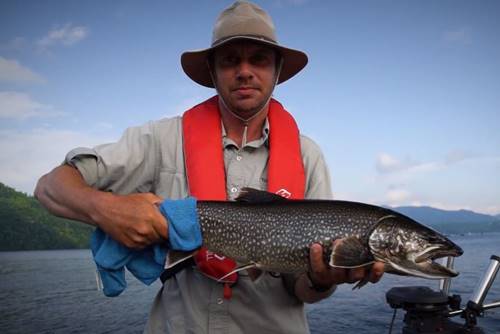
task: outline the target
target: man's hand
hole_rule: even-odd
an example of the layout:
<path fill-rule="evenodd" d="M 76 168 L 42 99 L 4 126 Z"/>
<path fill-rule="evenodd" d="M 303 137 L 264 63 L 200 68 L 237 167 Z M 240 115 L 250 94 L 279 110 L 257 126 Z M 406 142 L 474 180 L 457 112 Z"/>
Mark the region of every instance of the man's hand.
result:
<path fill-rule="evenodd" d="M 353 283 L 364 280 L 374 283 L 378 282 L 382 277 L 384 270 L 384 263 L 380 262 L 376 262 L 370 266 L 349 269 L 343 268 L 333 268 L 324 262 L 323 257 L 323 250 L 321 244 L 313 244 L 310 249 L 310 261 L 311 267 L 310 278 L 314 285 L 321 287 L 328 287 L 344 283 Z M 335 241 L 335 243 L 340 241 Z"/>
<path fill-rule="evenodd" d="M 167 221 L 164 216 L 160 213 L 158 206 L 162 201 L 161 198 L 151 193 L 139 193 L 127 195 L 116 195 L 109 193 L 100 193 L 94 201 L 96 209 L 91 219 L 96 222 L 100 228 L 115 240 L 130 248 L 139 249 L 143 248 L 147 246 L 167 239 L 168 235 Z"/>
<path fill-rule="evenodd" d="M 87 185 L 79 171 L 74 167 L 67 165 L 61 165 L 42 177 L 39 181 L 35 190 L 35 197 L 54 215 L 76 220 L 99 227 L 117 241 L 130 248 L 142 248 L 167 238 L 168 234 L 167 221 L 160 212 L 157 204 L 163 202 L 161 198 L 151 193 L 139 193 L 127 195 L 119 195 L 94 189 Z"/>
<path fill-rule="evenodd" d="M 323 247 L 319 244 L 313 244 L 310 249 L 310 265 L 311 269 L 309 273 L 301 274 L 296 280 L 294 288 L 295 295 L 302 301 L 308 303 L 314 303 L 331 295 L 335 289 L 336 285 L 346 283 L 354 283 L 360 281 L 368 281 L 374 283 L 379 281 L 383 275 L 384 267 L 384 263 L 380 262 L 376 262 L 370 266 L 366 266 L 358 268 L 349 269 L 341 268 L 333 268 L 323 261 Z M 316 289 L 310 287 L 312 282 Z"/>

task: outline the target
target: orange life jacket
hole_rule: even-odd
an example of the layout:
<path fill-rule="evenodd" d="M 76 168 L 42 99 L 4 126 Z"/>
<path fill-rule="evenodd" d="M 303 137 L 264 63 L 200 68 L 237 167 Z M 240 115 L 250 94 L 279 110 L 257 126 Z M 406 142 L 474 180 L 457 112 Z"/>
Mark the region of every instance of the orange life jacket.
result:
<path fill-rule="evenodd" d="M 184 152 L 188 186 L 190 194 L 199 200 L 227 200 L 226 182 L 222 141 L 221 119 L 218 102 L 218 96 L 214 96 L 189 110 L 184 113 L 182 122 L 183 128 Z M 299 131 L 294 119 L 277 100 L 271 99 L 269 105 L 268 119 L 270 128 L 269 140 L 268 185 L 268 191 L 275 193 L 287 198 L 303 199 L 305 190 L 305 175 L 300 146 Z M 195 262 L 200 270 L 209 276 L 215 279 L 222 277 L 236 268 L 236 261 L 211 253 L 202 247 L 195 258 Z M 228 299 L 231 294 L 230 285 L 238 280 L 235 272 L 224 280 L 225 285 L 224 296 Z"/>

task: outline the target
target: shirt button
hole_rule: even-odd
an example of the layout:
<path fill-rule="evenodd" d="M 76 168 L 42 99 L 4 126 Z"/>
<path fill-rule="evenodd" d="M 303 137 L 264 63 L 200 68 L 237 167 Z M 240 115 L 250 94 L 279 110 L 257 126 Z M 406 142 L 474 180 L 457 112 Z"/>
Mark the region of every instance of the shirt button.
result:
<path fill-rule="evenodd" d="M 232 193 L 235 193 L 239 190 L 235 187 L 232 187 L 231 190 Z"/>
<path fill-rule="evenodd" d="M 237 161 L 241 161 L 242 160 L 242 156 L 241 155 L 237 155 L 236 158 Z"/>
<path fill-rule="evenodd" d="M 223 304 L 223 299 L 219 298 L 217 300 L 217 304 L 219 305 Z"/>

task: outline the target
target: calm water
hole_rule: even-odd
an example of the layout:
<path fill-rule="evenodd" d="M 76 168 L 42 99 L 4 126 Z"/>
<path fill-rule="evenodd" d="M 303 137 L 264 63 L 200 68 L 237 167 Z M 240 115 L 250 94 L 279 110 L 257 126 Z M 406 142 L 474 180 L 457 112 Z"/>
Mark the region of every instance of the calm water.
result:
<path fill-rule="evenodd" d="M 148 288 L 131 277 L 128 289 L 118 298 L 106 298 L 96 288 L 94 265 L 89 250 L 69 250 L 63 251 L 0 252 L 0 333 L 140 333 L 144 325 L 150 305 L 159 287 L 158 282 Z M 317 304 L 308 306 L 308 316 L 312 333 L 387 333 L 392 312 L 385 300 L 385 292 L 394 286 L 417 285 L 426 285 L 437 289 L 437 282 L 387 275 L 377 285 L 369 285 L 357 291 L 351 291 L 350 286 L 341 286 L 332 297 Z M 484 236 L 463 236 L 451 238 L 465 249 L 465 255 L 456 260 L 456 268 L 462 273 L 452 284 L 452 293 L 462 294 L 462 300 L 468 300 L 477 282 L 488 265 L 490 254 L 500 255 L 500 234 Z M 486 312 L 486 318 L 479 318 L 479 323 L 487 333 L 500 333 L 500 308 Z M 500 277 L 497 277 L 486 302 L 500 300 Z M 403 315 L 403 311 L 398 311 L 394 333 L 400 333 Z"/>

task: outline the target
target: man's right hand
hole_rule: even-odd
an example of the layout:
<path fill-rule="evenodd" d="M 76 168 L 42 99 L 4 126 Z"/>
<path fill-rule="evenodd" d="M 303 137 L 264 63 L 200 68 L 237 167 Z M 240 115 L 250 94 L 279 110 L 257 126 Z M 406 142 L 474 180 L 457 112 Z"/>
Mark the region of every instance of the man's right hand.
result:
<path fill-rule="evenodd" d="M 92 220 L 96 222 L 98 226 L 115 240 L 130 248 L 140 249 L 152 244 L 160 242 L 168 238 L 168 230 L 166 218 L 160 213 L 158 206 L 163 200 L 156 195 L 151 193 L 138 193 L 126 195 L 117 195 L 110 193 L 101 192 L 93 200 L 96 210 L 91 213 Z"/>
<path fill-rule="evenodd" d="M 42 177 L 39 181 L 35 190 L 35 197 L 54 215 L 76 220 L 99 227 L 114 239 L 130 248 L 139 249 L 168 238 L 168 229 L 166 220 L 159 210 L 158 204 L 162 202 L 161 198 L 151 193 L 138 193 L 127 195 L 118 195 L 97 190 L 87 185 L 77 168 L 67 165 L 61 165 Z"/>

